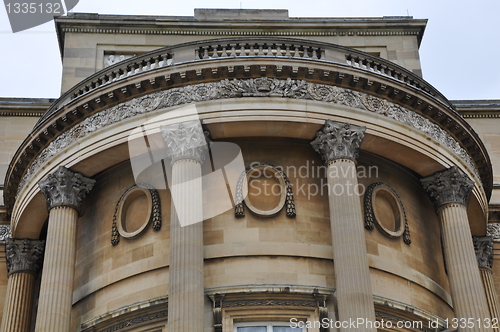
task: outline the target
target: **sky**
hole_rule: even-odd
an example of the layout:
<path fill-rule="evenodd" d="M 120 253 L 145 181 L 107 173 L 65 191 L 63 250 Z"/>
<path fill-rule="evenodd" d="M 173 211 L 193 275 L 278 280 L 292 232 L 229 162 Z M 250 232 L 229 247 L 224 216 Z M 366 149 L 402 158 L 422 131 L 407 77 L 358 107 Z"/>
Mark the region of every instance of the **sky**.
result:
<path fill-rule="evenodd" d="M 80 0 L 72 12 L 89 12 L 102 14 L 175 15 L 192 16 L 195 8 L 289 9 L 289 17 L 357 17 L 412 16 L 417 19 L 429 19 L 420 50 L 420 54 L 424 78 L 451 100 L 482 99 L 500 99 L 500 62 L 498 58 L 500 51 L 500 0 L 494 0 L 346 0 L 316 0 L 312 1 L 284 0 L 218 0 L 212 1 L 184 0 L 180 1 L 148 0 L 135 1 L 123 0 Z M 0 43 L 2 50 L 0 54 L 0 97 L 56 98 L 60 95 L 61 72 L 61 60 L 53 21 L 22 32 L 12 33 L 6 12 L 3 6 L 0 10 Z"/>

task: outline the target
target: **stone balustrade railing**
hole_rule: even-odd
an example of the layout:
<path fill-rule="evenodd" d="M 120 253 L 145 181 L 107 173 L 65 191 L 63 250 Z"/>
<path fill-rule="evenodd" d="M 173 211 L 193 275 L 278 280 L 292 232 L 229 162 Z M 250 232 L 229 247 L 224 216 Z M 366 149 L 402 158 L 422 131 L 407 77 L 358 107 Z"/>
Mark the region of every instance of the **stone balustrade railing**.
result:
<path fill-rule="evenodd" d="M 435 97 L 452 108 L 447 99 L 425 81 L 408 70 L 392 62 L 380 57 L 346 47 L 327 43 L 296 39 L 269 37 L 242 37 L 240 38 L 232 38 L 197 41 L 159 49 L 121 61 L 102 70 L 87 78 L 65 93 L 48 109 L 35 128 L 60 108 L 73 100 L 105 85 L 142 73 L 160 68 L 192 62 L 207 61 L 217 59 L 247 57 L 261 57 L 285 59 L 297 59 L 340 64 L 366 70 L 389 77 L 421 90 Z"/>

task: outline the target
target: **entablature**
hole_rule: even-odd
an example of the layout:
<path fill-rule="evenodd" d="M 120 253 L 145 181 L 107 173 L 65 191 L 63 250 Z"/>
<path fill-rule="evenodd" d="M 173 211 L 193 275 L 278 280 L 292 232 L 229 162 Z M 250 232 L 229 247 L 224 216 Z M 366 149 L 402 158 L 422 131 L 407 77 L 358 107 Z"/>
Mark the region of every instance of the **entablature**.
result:
<path fill-rule="evenodd" d="M 487 196 L 491 194 L 492 176 L 491 164 L 484 145 L 471 127 L 456 111 L 451 103 L 427 82 L 403 68 L 376 56 L 337 45 L 293 39 L 292 38 L 232 38 L 189 43 L 157 50 L 129 59 L 106 68 L 75 86 L 54 103 L 36 125 L 33 132 L 22 144 L 9 167 L 6 179 L 5 201 L 8 208 L 12 209 L 21 182 L 33 160 L 60 135 L 89 117 L 104 110 L 132 99 L 162 91 L 202 84 L 208 84 L 230 80 L 255 80 L 262 78 L 318 84 L 354 91 L 373 96 L 412 111 L 436 125 L 449 134 L 470 157 L 481 179 Z M 270 96 L 270 87 L 265 84 L 257 89 L 255 96 Z"/>

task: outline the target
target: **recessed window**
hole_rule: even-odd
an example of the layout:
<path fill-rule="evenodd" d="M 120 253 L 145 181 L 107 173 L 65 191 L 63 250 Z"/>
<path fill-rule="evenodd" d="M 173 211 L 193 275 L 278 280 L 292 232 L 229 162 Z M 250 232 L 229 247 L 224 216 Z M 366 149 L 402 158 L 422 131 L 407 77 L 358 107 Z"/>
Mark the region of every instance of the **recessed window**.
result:
<path fill-rule="evenodd" d="M 248 322 L 246 323 L 242 323 L 234 324 L 235 328 L 234 332 L 305 332 L 305 329 L 299 328 L 290 327 L 290 323 L 286 322 Z"/>

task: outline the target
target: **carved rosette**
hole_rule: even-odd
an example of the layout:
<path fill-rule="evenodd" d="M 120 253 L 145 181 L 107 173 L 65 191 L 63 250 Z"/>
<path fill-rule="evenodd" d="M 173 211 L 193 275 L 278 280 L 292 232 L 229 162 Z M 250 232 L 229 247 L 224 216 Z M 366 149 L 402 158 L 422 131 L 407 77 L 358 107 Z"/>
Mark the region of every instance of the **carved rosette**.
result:
<path fill-rule="evenodd" d="M 474 186 L 474 182 L 465 174 L 461 173 L 458 168 L 458 167 L 454 166 L 443 172 L 438 172 L 421 180 L 421 184 L 433 200 L 437 208 L 450 203 L 456 203 L 466 205 L 470 194 Z"/>
<path fill-rule="evenodd" d="M 0 241 L 4 241 L 7 239 L 12 237 L 11 230 L 11 229 L 10 225 L 0 225 Z"/>
<path fill-rule="evenodd" d="M 22 272 L 37 275 L 41 268 L 44 253 L 45 241 L 40 240 L 14 239 L 8 238 L 6 241 L 6 260 L 8 272 L 9 275 Z"/>
<path fill-rule="evenodd" d="M 177 124 L 160 126 L 160 130 L 164 141 L 167 154 L 174 162 L 176 159 L 187 158 L 193 158 L 201 162 L 205 160 L 208 150 L 206 135 L 203 130 L 200 121 L 196 120 Z"/>
<path fill-rule="evenodd" d="M 493 240 L 491 236 L 477 237 L 473 235 L 473 240 L 476 257 L 479 267 L 488 268 L 492 268 L 493 262 Z"/>
<path fill-rule="evenodd" d="M 319 153 L 326 164 L 338 159 L 348 159 L 356 162 L 359 155 L 359 148 L 363 140 L 366 127 L 355 126 L 347 123 L 337 122 L 330 120 L 326 120 L 322 129 L 317 132 L 315 138 L 311 143 L 312 146 L 317 153 Z"/>
<path fill-rule="evenodd" d="M 60 166 L 54 173 L 50 174 L 43 180 L 39 182 L 39 186 L 46 198 L 48 210 L 58 206 L 66 206 L 74 208 L 79 212 L 80 212 L 85 195 L 91 190 L 96 180 L 84 177 L 81 173 L 77 173 L 70 170 L 63 166 Z"/>

